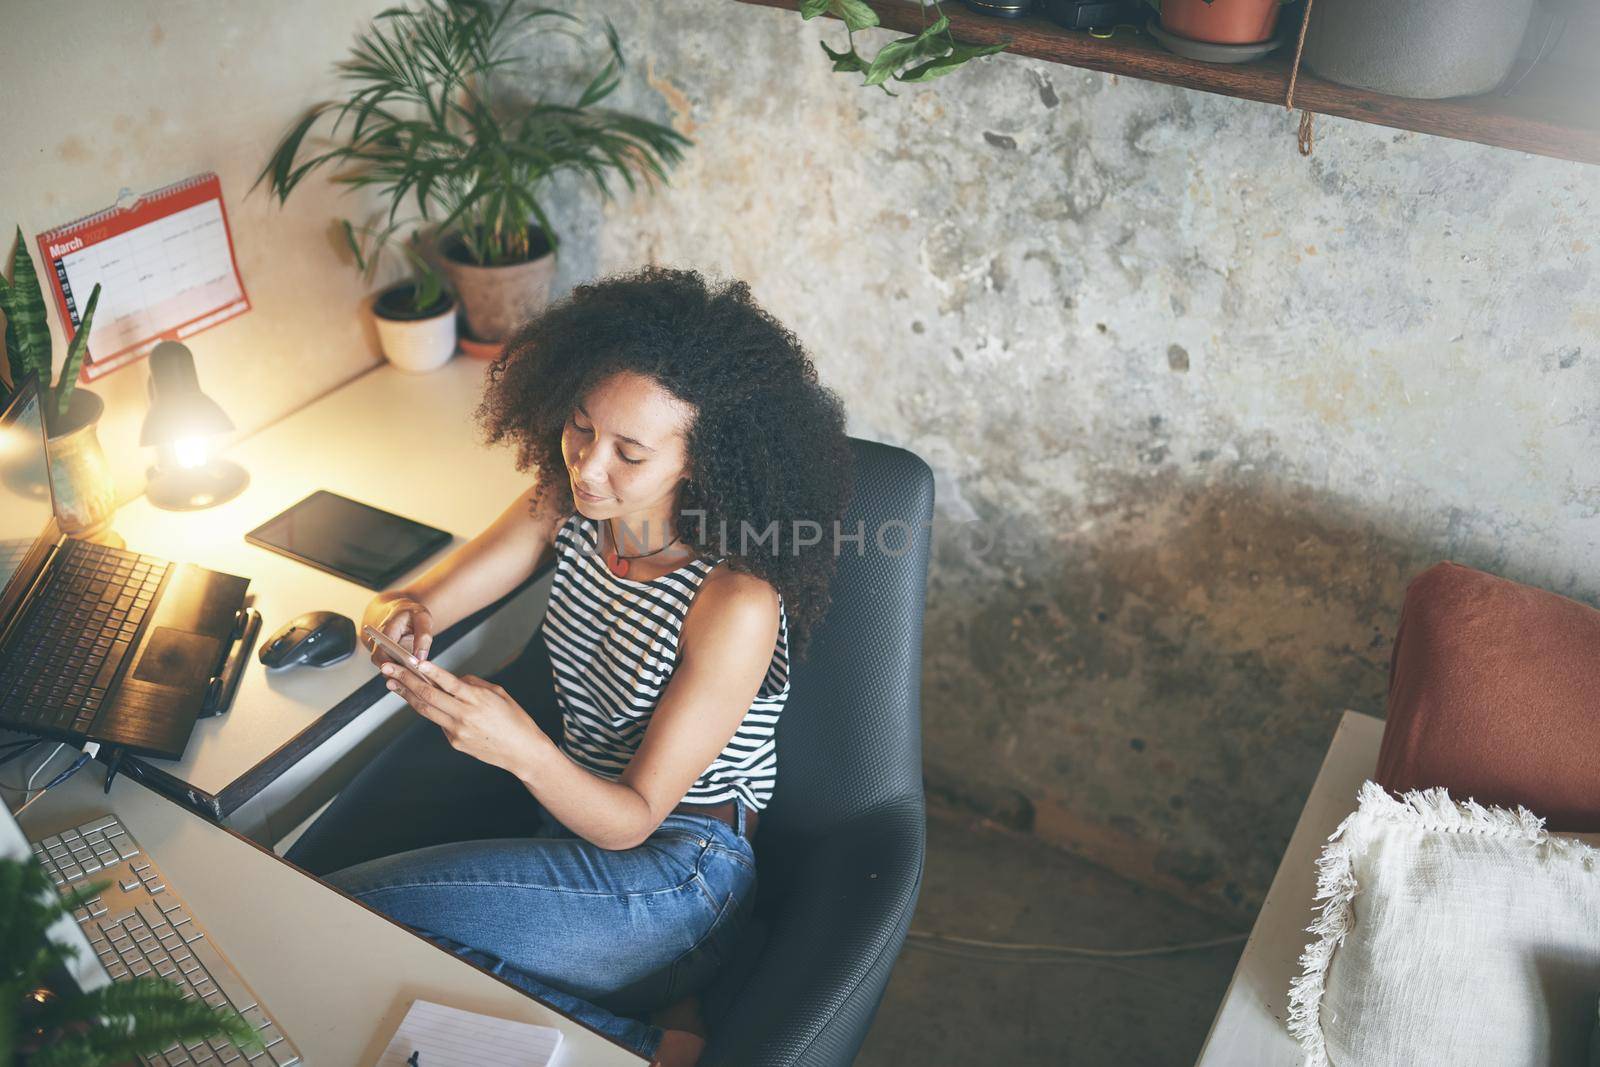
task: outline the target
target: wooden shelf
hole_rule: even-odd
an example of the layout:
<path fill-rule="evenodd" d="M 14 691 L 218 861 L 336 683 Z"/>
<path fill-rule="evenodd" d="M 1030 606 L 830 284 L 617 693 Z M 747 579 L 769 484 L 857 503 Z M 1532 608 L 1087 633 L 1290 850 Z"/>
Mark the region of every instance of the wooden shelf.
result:
<path fill-rule="evenodd" d="M 1296 109 L 1587 163 L 1600 163 L 1600 91 L 1591 60 L 1600 42 L 1600 19 L 1586 14 L 1572 17 L 1560 41 L 1508 96 L 1490 95 L 1431 101 L 1405 99 L 1342 86 L 1315 76 L 1302 65 L 1293 100 Z M 1010 42 L 1008 52 L 1056 63 L 1283 106 L 1294 50 L 1290 45 L 1259 61 L 1235 65 L 1209 64 L 1180 57 L 1161 48 L 1149 35 L 1122 30 L 1108 40 L 1065 29 L 1043 16 L 1003 19 L 975 14 L 958 0 L 942 0 L 955 38 L 968 43 Z M 925 23 L 919 5 L 901 0 L 868 0 L 885 28 L 905 33 L 917 33 Z M 798 0 L 740 0 L 746 3 L 798 11 Z M 1298 27 L 1300 7 L 1286 10 L 1284 17 Z"/>

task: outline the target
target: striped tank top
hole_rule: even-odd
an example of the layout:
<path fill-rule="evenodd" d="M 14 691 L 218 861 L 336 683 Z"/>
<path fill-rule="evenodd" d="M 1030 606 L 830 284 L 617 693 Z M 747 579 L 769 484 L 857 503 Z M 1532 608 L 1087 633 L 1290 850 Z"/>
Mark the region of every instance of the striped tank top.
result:
<path fill-rule="evenodd" d="M 607 779 L 616 780 L 637 750 L 653 712 L 676 667 L 680 631 L 695 593 L 716 563 L 698 559 L 649 582 L 616 577 L 599 555 L 598 523 L 576 513 L 564 522 L 555 536 L 556 566 L 544 626 L 563 723 L 562 749 L 580 765 Z M 780 597 L 780 626 L 769 668 L 755 698 L 731 740 L 691 786 L 684 802 L 712 804 L 739 797 L 751 808 L 764 811 L 774 791 L 777 767 L 775 725 L 789 693 L 787 621 Z"/>

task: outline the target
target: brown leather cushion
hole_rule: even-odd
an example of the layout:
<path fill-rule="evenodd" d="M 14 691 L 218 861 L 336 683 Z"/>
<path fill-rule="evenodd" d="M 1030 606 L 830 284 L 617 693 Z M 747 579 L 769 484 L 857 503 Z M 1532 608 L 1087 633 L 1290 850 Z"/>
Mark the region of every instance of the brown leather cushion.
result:
<path fill-rule="evenodd" d="M 1387 715 L 1376 780 L 1393 792 L 1442 785 L 1460 800 L 1470 797 L 1484 804 L 1521 805 L 1546 818 L 1549 829 L 1576 832 L 1600 831 L 1600 612 L 1563 597 L 1451 563 L 1438 563 L 1414 579 L 1407 590 L 1392 659 Z"/>

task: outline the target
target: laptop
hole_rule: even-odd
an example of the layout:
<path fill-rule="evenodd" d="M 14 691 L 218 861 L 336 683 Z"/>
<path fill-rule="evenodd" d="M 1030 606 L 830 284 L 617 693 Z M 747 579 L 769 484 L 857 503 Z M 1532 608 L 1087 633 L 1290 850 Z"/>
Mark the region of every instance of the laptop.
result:
<path fill-rule="evenodd" d="M 5 803 L 0 803 L 0 858 L 22 859 L 33 853 L 59 891 L 110 882 L 73 915 L 60 917 L 47 932 L 49 939 L 70 952 L 67 974 L 51 979 L 70 983 L 86 994 L 114 982 L 154 975 L 175 984 L 187 999 L 200 999 L 213 1008 L 237 1010 L 257 1031 L 262 1047 L 242 1050 L 222 1038 L 184 1042 L 138 1057 L 143 1067 L 175 1067 L 197 1065 L 247 1067 L 295 1067 L 302 1062 L 298 1049 L 225 957 L 188 906 L 117 817 L 108 814 L 32 843 L 26 838 Z"/>
<path fill-rule="evenodd" d="M 134 754 L 170 759 L 181 757 L 197 717 L 220 696 L 222 670 L 248 619 L 243 608 L 248 579 L 64 536 L 55 521 L 41 392 L 35 375 L 28 376 L 0 417 L 0 727 L 68 741 L 95 741 Z"/>

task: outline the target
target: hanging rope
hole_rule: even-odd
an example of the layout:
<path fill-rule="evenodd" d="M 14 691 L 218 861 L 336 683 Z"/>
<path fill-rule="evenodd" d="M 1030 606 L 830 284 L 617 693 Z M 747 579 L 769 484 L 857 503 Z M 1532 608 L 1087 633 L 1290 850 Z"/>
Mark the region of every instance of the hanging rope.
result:
<path fill-rule="evenodd" d="M 1294 107 L 1293 100 L 1303 53 L 1304 45 L 1314 0 L 1307 0 L 1300 27 L 1285 100 L 1286 110 L 1292 111 Z M 1312 154 L 1314 144 L 1313 117 L 1311 112 L 1302 110 L 1297 134 L 1298 148 L 1301 156 L 1308 156 Z"/>
<path fill-rule="evenodd" d="M 1298 36 L 1295 54 L 1292 66 L 1285 104 L 1286 110 L 1293 110 L 1293 99 L 1303 52 L 1304 44 L 1313 4 L 1313 0 L 1306 0 L 1306 6 Z"/>

